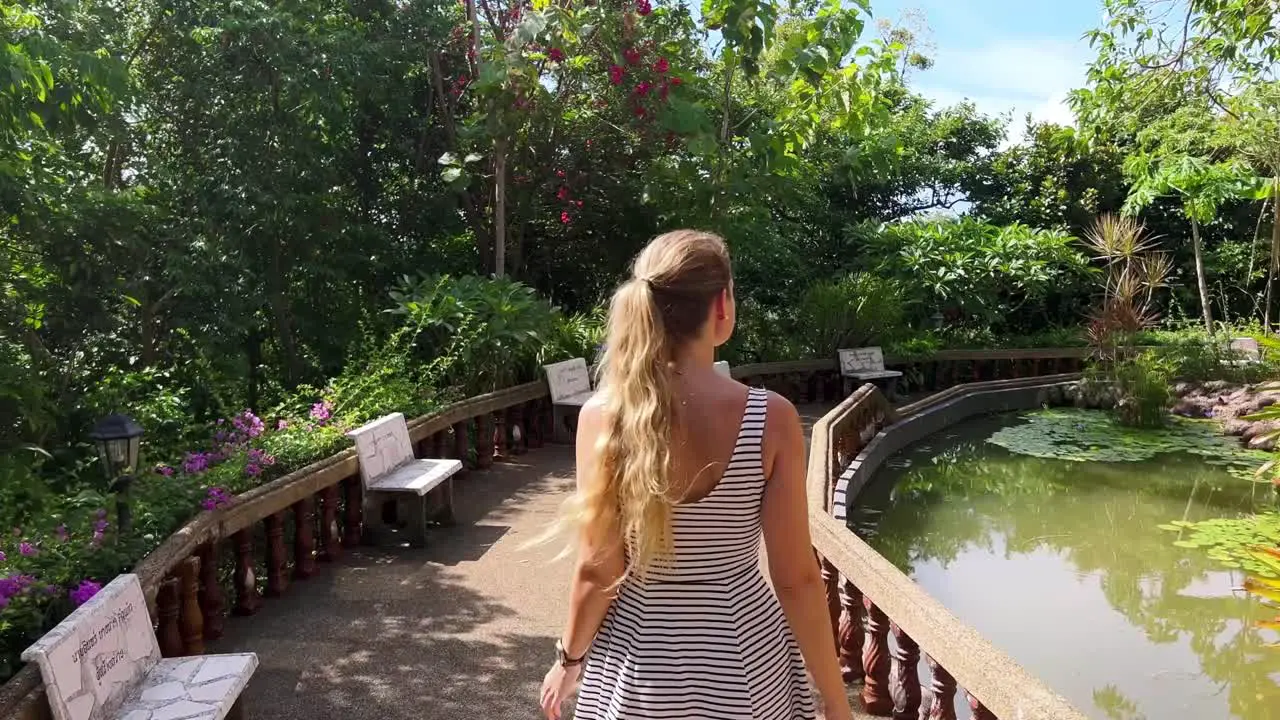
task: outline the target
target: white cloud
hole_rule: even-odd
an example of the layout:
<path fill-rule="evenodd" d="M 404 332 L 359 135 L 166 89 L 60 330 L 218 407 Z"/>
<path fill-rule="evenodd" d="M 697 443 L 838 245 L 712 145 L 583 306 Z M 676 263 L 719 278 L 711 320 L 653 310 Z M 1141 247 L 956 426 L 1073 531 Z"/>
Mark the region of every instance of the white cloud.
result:
<path fill-rule="evenodd" d="M 1084 41 L 1072 42 L 1049 38 L 1040 40 L 1022 38 L 1015 41 L 1004 41 L 983 47 L 963 49 L 939 47 L 934 68 L 914 77 L 915 89 L 942 107 L 968 99 L 984 114 L 1011 114 L 1011 142 L 1020 138 L 1024 116 L 1030 112 L 1035 120 L 1071 124 L 1074 120 L 1066 101 L 1069 91 L 1084 84 L 1086 70 L 1091 54 Z"/>

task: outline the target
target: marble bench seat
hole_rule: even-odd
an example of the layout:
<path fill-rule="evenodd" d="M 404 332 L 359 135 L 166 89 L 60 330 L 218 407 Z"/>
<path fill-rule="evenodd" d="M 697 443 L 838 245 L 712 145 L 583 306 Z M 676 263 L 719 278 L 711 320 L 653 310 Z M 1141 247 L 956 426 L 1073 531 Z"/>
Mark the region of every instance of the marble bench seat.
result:
<path fill-rule="evenodd" d="M 160 660 L 130 693 L 119 711 L 120 720 L 222 720 L 233 715 L 233 709 L 237 700 L 257 668 L 258 660 L 254 653 L 173 658 Z"/>

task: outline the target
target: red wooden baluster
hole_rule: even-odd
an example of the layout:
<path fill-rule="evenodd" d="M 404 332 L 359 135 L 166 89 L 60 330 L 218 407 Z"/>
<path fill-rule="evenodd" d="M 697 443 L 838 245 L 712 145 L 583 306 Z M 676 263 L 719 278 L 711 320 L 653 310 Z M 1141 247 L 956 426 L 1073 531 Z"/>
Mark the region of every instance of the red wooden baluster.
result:
<path fill-rule="evenodd" d="M 267 567 L 267 577 L 266 596 L 271 597 L 279 597 L 283 595 L 288 586 L 287 573 L 287 558 L 284 537 L 284 512 L 278 512 L 265 518 L 267 549 L 266 563 Z"/>
<path fill-rule="evenodd" d="M 971 711 L 971 720 L 997 720 L 995 714 L 983 706 L 980 700 L 966 690 L 966 695 Z"/>
<path fill-rule="evenodd" d="M 919 645 L 895 624 L 891 623 L 890 627 L 895 643 L 891 653 L 893 661 L 890 682 L 890 690 L 894 701 L 893 720 L 918 720 L 922 698 L 921 686 L 918 675 L 918 665 L 920 658 Z"/>
<path fill-rule="evenodd" d="M 204 655 L 204 621 L 199 599 L 200 589 L 200 562 L 198 558 L 190 557 L 179 566 L 180 590 L 180 626 L 185 656 Z"/>
<path fill-rule="evenodd" d="M 493 459 L 499 459 L 508 457 L 509 451 L 508 434 L 510 426 L 507 421 L 507 415 L 505 411 L 499 411 L 486 416 L 491 419 L 492 425 L 492 431 Z"/>
<path fill-rule="evenodd" d="M 525 430 L 526 436 L 526 446 L 530 449 L 537 449 L 543 447 L 543 438 L 538 405 L 537 401 L 530 401 L 523 404 L 522 408 L 523 418 L 522 426 Z"/>
<path fill-rule="evenodd" d="M 931 696 L 927 716 L 927 720 L 956 720 L 955 705 L 956 683 L 954 677 L 931 657 L 927 657 L 927 661 L 931 671 Z"/>
<path fill-rule="evenodd" d="M 477 431 L 476 464 L 479 469 L 486 469 L 492 466 L 494 451 L 494 418 L 492 413 L 485 413 L 477 418 Z"/>
<path fill-rule="evenodd" d="M 178 657 L 184 654 L 184 645 L 182 633 L 179 622 L 180 610 L 180 591 L 178 577 L 168 576 L 162 582 L 157 593 L 156 603 L 158 620 L 157 637 L 163 657 Z"/>
<path fill-rule="evenodd" d="M 862 692 L 863 705 L 868 714 L 883 716 L 891 714 L 894 706 L 893 699 L 889 691 L 889 677 L 891 666 L 888 643 L 888 618 L 869 598 L 864 596 L 863 603 L 867 613 L 867 636 L 862 660 L 865 677 Z"/>
<path fill-rule="evenodd" d="M 201 547 L 198 552 L 200 561 L 200 588 L 198 601 L 203 613 L 203 632 L 206 640 L 215 640 L 223 637 L 225 600 L 218 577 L 220 553 L 219 543 L 215 541 Z"/>
<path fill-rule="evenodd" d="M 446 436 L 444 432 L 437 432 L 432 435 L 430 439 L 430 457 L 435 458 L 444 458 L 446 450 Z"/>
<path fill-rule="evenodd" d="M 360 544 L 363 531 L 363 487 L 361 477 L 357 475 L 344 479 L 342 482 L 345 505 L 343 524 L 344 531 L 343 542 L 347 547 L 354 547 Z"/>
<path fill-rule="evenodd" d="M 340 538 L 337 518 L 338 508 L 338 489 L 336 485 L 330 485 L 322 490 L 319 494 L 320 502 L 320 537 L 318 559 L 327 562 L 332 562 L 338 559 L 341 554 Z"/>
<path fill-rule="evenodd" d="M 463 420 L 453 425 L 454 439 L 454 457 L 462 462 L 464 469 L 472 466 L 472 462 L 469 455 L 469 420 Z"/>
<path fill-rule="evenodd" d="M 234 584 L 236 591 L 236 603 L 233 611 L 238 615 L 253 615 L 261 606 L 261 599 L 257 589 L 254 565 L 252 535 L 250 529 L 243 529 L 235 533 L 233 539 L 235 550 Z"/>
<path fill-rule="evenodd" d="M 854 682 L 864 679 L 863 655 L 864 649 L 863 600 L 861 592 L 849 580 L 841 580 L 839 592 L 839 600 L 842 612 L 839 621 L 838 648 L 839 660 L 843 679 L 847 682 Z"/>
<path fill-rule="evenodd" d="M 1043 360 L 1039 358 L 1035 358 L 1030 361 L 1030 368 L 1032 376 L 1039 377 L 1045 374 L 1043 371 Z"/>
<path fill-rule="evenodd" d="M 828 561 L 818 556 L 832 628 L 833 634 L 839 648 L 840 626 L 840 618 L 841 610 L 839 594 L 839 580 L 838 573 L 833 565 Z"/>
<path fill-rule="evenodd" d="M 540 425 L 542 436 L 542 441 L 544 445 L 549 444 L 554 442 L 555 418 L 554 406 L 549 397 L 539 399 L 540 417 Z"/>
<path fill-rule="evenodd" d="M 295 532 L 294 547 L 294 579 L 299 580 L 304 580 L 313 576 L 316 570 L 315 559 L 315 517 L 313 501 L 312 497 L 306 497 L 293 504 L 292 508 L 294 517 Z"/>
<path fill-rule="evenodd" d="M 527 448 L 527 439 L 528 431 L 523 419 L 522 405 L 506 408 L 506 431 L 505 436 L 509 453 L 514 456 L 523 454 Z"/>

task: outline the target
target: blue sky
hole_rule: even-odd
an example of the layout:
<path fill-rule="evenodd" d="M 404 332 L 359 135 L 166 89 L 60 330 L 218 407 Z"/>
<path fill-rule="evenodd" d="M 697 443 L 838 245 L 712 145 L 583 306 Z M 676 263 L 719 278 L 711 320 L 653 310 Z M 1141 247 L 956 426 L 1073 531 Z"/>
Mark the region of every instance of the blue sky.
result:
<path fill-rule="evenodd" d="M 1102 17 L 1102 0 L 871 0 L 875 18 L 897 21 L 904 10 L 922 10 L 932 36 L 934 68 L 913 74 L 908 83 L 917 91 L 945 106 L 969 98 L 985 113 L 1013 112 L 1012 134 L 1020 137 L 1023 117 L 1029 111 L 1036 119 L 1070 124 L 1072 117 L 1064 102 L 1068 91 L 1084 84 L 1085 72 L 1093 54 L 1082 34 L 1100 24 Z"/>

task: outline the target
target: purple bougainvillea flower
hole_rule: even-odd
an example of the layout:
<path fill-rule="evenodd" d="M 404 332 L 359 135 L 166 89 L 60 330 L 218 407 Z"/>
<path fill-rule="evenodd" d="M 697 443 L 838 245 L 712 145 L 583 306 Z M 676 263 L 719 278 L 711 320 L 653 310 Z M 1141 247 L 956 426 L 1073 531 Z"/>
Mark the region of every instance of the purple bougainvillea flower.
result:
<path fill-rule="evenodd" d="M 24 541 L 19 544 L 19 551 L 21 555 L 29 557 L 38 554 L 38 550 L 34 545 L 27 541 Z"/>
<path fill-rule="evenodd" d="M 101 589 L 101 585 L 91 580 L 85 579 L 78 586 L 70 591 L 69 596 L 74 605 L 78 607 L 86 602 L 97 594 Z"/>
<path fill-rule="evenodd" d="M 332 407 L 328 400 L 324 400 L 314 404 L 310 411 L 310 417 L 318 423 L 322 424 L 331 417 Z"/>

